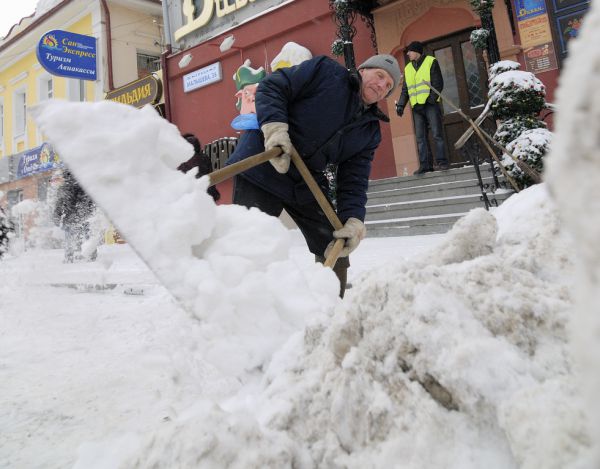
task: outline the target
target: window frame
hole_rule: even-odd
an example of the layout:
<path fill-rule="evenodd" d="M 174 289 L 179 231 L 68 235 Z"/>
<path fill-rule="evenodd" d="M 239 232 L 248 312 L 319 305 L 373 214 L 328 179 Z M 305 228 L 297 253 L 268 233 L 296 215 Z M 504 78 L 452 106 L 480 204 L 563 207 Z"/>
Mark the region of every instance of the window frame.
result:
<path fill-rule="evenodd" d="M 4 148 L 5 126 L 5 117 L 4 108 L 5 110 L 4 101 L 4 97 L 0 97 L 0 152 L 1 150 L 4 154 Z"/>
<path fill-rule="evenodd" d="M 139 79 L 157 72 L 161 68 L 160 61 L 161 56 L 156 54 L 157 53 L 140 50 L 136 50 L 136 70 Z M 147 63 L 155 63 L 156 69 L 151 69 L 147 68 L 143 69 L 140 68 L 140 58 L 145 58 Z M 149 72 L 149 73 L 142 75 L 141 73 L 142 71 Z"/>
<path fill-rule="evenodd" d="M 27 88 L 24 86 L 13 91 L 13 101 L 12 105 L 13 111 L 13 124 L 12 128 L 13 132 L 12 138 L 13 148 L 13 153 L 18 153 L 18 144 L 23 143 L 24 147 L 27 148 Z M 21 105 L 17 101 L 19 100 L 18 96 L 23 96 L 22 113 L 22 117 L 17 110 Z M 20 130 L 20 124 L 24 127 Z"/>
<path fill-rule="evenodd" d="M 47 73 L 44 73 L 38 77 L 38 101 L 40 102 L 45 101 L 49 99 L 53 99 L 54 97 L 55 85 L 54 81 L 53 76 Z M 50 90 L 48 89 L 50 83 Z"/>
<path fill-rule="evenodd" d="M 85 80 L 74 78 L 67 78 L 67 92 L 68 100 L 72 102 L 86 102 L 86 91 Z M 78 88 L 75 91 L 75 85 Z"/>

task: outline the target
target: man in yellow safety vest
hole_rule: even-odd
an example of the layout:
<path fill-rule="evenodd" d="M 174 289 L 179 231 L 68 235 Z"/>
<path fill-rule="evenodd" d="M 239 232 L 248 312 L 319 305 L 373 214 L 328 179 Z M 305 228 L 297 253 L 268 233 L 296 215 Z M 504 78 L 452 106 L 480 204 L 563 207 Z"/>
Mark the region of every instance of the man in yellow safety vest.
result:
<path fill-rule="evenodd" d="M 447 170 L 449 166 L 444 140 L 441 109 L 439 103 L 440 99 L 424 82 L 429 82 L 433 88 L 441 92 L 444 84 L 442 74 L 437 60 L 432 55 L 424 55 L 424 46 L 421 42 L 415 41 L 410 43 L 406 49 L 409 61 L 405 68 L 405 77 L 400 97 L 396 104 L 396 111 L 398 116 L 402 116 L 407 102 L 410 102 L 413 114 L 419 159 L 419 168 L 412 174 L 419 175 L 434 171 L 433 162 L 427 136 L 429 127 L 431 130 L 438 170 Z"/>

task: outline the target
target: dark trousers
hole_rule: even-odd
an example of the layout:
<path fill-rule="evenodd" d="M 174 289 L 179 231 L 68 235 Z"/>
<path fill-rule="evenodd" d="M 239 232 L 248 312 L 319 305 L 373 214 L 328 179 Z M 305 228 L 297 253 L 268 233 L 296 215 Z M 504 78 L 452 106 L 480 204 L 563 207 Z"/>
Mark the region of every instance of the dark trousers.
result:
<path fill-rule="evenodd" d="M 277 217 L 281 215 L 284 208 L 303 234 L 310 252 L 315 255 L 316 262 L 324 262 L 324 253 L 327 246 L 333 239 L 333 227 L 316 201 L 301 205 L 287 202 L 268 192 L 244 178 L 239 176 L 234 178 L 233 203 L 250 208 L 254 207 L 269 215 Z M 340 281 L 340 296 L 342 297 L 345 290 L 347 269 L 350 265 L 349 257 L 338 258 L 334 271 Z"/>
<path fill-rule="evenodd" d="M 429 169 L 433 169 L 433 160 L 429 146 L 428 137 L 428 129 L 431 129 L 433 143 L 435 148 L 435 156 L 438 165 L 444 164 L 448 164 L 443 135 L 443 130 L 441 109 L 439 104 L 434 104 L 426 103 L 413 111 L 415 129 L 419 158 L 420 168 Z"/>

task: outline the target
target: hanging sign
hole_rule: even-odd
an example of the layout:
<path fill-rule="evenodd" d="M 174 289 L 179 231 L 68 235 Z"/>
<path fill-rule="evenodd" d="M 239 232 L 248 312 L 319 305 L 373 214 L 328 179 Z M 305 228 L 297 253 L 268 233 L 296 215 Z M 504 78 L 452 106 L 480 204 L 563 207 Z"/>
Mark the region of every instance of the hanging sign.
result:
<path fill-rule="evenodd" d="M 43 35 L 40 40 L 36 49 L 36 52 L 39 63 L 51 74 L 70 78 L 74 78 L 86 80 L 96 80 L 97 74 L 97 63 L 96 38 L 89 36 L 58 30 L 52 30 Z"/>
<path fill-rule="evenodd" d="M 19 157 L 17 172 L 17 178 L 22 178 L 33 174 L 58 168 L 63 166 L 58 156 L 54 151 L 52 145 L 45 143 L 40 146 L 26 151 L 20 154 Z"/>
<path fill-rule="evenodd" d="M 106 94 L 105 99 L 107 99 L 122 103 L 131 105 L 137 108 L 140 108 L 147 104 L 157 104 L 162 95 L 162 86 L 160 80 L 152 75 L 149 75 L 129 83 L 117 89 L 111 91 Z"/>

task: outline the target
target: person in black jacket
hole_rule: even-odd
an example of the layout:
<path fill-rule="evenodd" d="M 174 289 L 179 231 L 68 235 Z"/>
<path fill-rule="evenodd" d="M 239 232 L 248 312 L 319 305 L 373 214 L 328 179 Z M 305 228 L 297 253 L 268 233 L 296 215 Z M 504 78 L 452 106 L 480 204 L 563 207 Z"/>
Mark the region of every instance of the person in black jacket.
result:
<path fill-rule="evenodd" d="M 8 250 L 10 238 L 14 235 L 14 228 L 11 222 L 6 214 L 0 206 L 0 260 Z"/>
<path fill-rule="evenodd" d="M 95 209 L 95 205 L 93 201 L 81 187 L 75 178 L 69 170 L 65 169 L 63 172 L 63 182 L 58 190 L 56 203 L 53 215 L 53 220 L 56 225 L 61 227 L 65 233 L 65 240 L 64 263 L 73 263 L 75 259 L 82 257 L 81 251 L 83 242 L 89 238 L 89 220 Z M 97 251 L 93 251 L 87 260 L 92 261 L 96 259 Z"/>
<path fill-rule="evenodd" d="M 291 67 L 278 69 L 259 82 L 255 98 L 257 118 L 261 130 L 248 130 L 242 135 L 234 152 L 228 160 L 229 165 L 254 154 L 276 147 L 282 148 L 282 155 L 244 172 L 234 180 L 233 203 L 256 208 L 276 217 L 285 209 L 303 233 L 309 249 L 319 261 L 324 262 L 336 238 L 345 239 L 345 247 L 334 269 L 340 281 L 340 297 L 344 293 L 350 252 L 354 250 L 366 234 L 364 222 L 367 191 L 372 159 L 381 140 L 380 121 L 388 122 L 389 118 L 378 109 L 377 102 L 389 96 L 401 80 L 397 60 L 390 54 L 373 55 L 352 72 L 327 56 L 318 56 Z M 333 164 L 337 167 L 335 186 L 337 213 L 344 226 L 335 232 L 298 171 L 289 161 L 293 144 L 324 193 L 328 193 L 328 182 L 324 171 Z"/>
<path fill-rule="evenodd" d="M 197 168 L 196 178 L 199 178 L 212 172 L 212 167 L 210 159 L 201 148 L 201 144 L 198 138 L 193 133 L 186 133 L 182 135 L 194 148 L 194 155 L 188 160 L 177 167 L 177 170 L 186 173 L 192 169 Z M 210 186 L 207 191 L 213 198 L 216 203 L 220 198 L 220 193 L 215 186 Z"/>
<path fill-rule="evenodd" d="M 431 152 L 428 142 L 428 128 L 431 129 L 438 169 L 446 171 L 449 167 L 444 141 L 441 109 L 439 104 L 440 98 L 423 81 L 429 81 L 432 87 L 441 92 L 444 86 L 443 78 L 438 61 L 432 55 L 424 55 L 424 46 L 421 42 L 415 41 L 408 45 L 406 51 L 410 61 L 405 68 L 404 80 L 400 97 L 396 104 L 397 115 L 401 117 L 408 101 L 412 107 L 419 158 L 419 167 L 413 175 L 420 175 L 434 170 Z"/>

